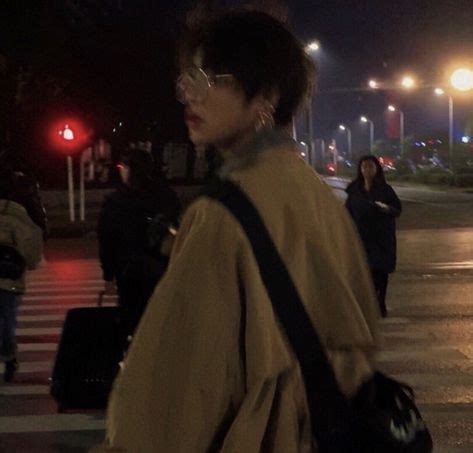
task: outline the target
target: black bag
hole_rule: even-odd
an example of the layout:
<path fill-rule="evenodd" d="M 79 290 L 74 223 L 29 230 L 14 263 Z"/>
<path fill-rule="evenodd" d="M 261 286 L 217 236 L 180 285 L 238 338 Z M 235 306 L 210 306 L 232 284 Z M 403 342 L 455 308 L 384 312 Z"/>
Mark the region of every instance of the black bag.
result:
<path fill-rule="evenodd" d="M 2 244 L 0 244 L 0 278 L 5 279 L 16 280 L 20 278 L 24 273 L 26 269 L 26 263 L 24 259 L 17 250 L 13 246 Z"/>
<path fill-rule="evenodd" d="M 113 381 L 119 369 L 119 363 L 122 359 L 125 346 L 125 336 L 121 324 L 119 307 L 100 307 L 74 308 L 67 312 L 52 374 L 50 391 L 58 404 L 58 411 L 61 412 L 66 409 L 104 409 L 106 405 Z M 102 294 L 98 302 L 101 306 Z"/>
<path fill-rule="evenodd" d="M 232 213 L 242 226 L 251 244 L 262 278 L 276 314 L 299 362 L 304 380 L 311 417 L 313 434 L 322 453 L 371 453 L 375 452 L 390 453 L 431 453 L 433 448 L 431 436 L 415 404 L 412 388 L 377 372 L 363 385 L 352 399 L 348 400 L 340 390 L 330 363 L 294 284 L 256 208 L 241 190 L 228 180 L 206 191 L 207 195 L 218 200 Z"/>

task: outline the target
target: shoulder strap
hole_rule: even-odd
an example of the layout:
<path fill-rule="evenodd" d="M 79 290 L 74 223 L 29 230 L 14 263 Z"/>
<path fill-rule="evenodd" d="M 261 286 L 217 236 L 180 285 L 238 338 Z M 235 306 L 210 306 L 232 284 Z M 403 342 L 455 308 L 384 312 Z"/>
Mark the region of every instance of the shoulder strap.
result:
<path fill-rule="evenodd" d="M 307 313 L 296 288 L 273 242 L 267 229 L 256 208 L 244 193 L 231 181 L 222 181 L 219 190 L 215 186 L 204 194 L 221 202 L 233 215 L 238 221 L 247 235 L 257 262 L 261 276 L 278 319 L 299 362 L 304 380 L 311 415 L 313 432 L 319 442 L 323 442 L 324 438 L 335 431 L 344 430 L 346 425 L 350 424 L 348 402 L 340 390 L 333 371 L 317 333 Z"/>

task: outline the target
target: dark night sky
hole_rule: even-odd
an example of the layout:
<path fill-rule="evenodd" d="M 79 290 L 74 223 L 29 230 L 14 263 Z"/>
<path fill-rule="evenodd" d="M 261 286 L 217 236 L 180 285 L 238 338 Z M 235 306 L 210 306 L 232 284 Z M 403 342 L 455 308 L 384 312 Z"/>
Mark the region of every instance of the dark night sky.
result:
<path fill-rule="evenodd" d="M 116 102 L 121 112 L 136 112 L 145 114 L 155 108 L 161 112 L 158 118 L 170 118 L 166 110 L 178 111 L 172 96 L 173 57 L 172 46 L 165 44 L 163 48 L 153 49 L 153 43 L 172 42 L 179 33 L 185 14 L 193 0 L 5 0 L 0 7 L 0 33 L 8 39 L 0 39 L 0 53 L 6 53 L 24 64 L 28 64 L 37 38 L 38 13 L 48 3 L 54 17 L 57 11 L 67 9 L 70 17 L 81 18 L 83 28 L 69 35 L 56 35 L 55 24 L 46 29 L 50 42 L 58 41 L 56 52 L 64 52 L 65 47 L 60 41 L 66 38 L 71 52 L 71 68 L 75 64 L 82 73 L 80 81 L 86 98 L 94 100 L 94 90 L 108 102 Z M 317 38 L 324 49 L 315 57 L 319 70 L 319 88 L 321 92 L 335 88 L 364 86 L 369 76 L 383 80 L 396 79 L 408 68 L 425 83 L 444 82 L 448 65 L 456 60 L 473 62 L 473 0 L 333 0 L 327 1 L 287 0 L 288 22 L 303 41 Z M 375 122 L 375 136 L 382 137 L 384 129 L 383 112 L 388 102 L 397 102 L 406 113 L 406 130 L 407 134 L 420 130 L 446 130 L 446 106 L 424 89 L 413 94 L 383 93 L 319 94 L 315 101 L 316 135 L 329 139 L 339 122 L 352 123 L 354 128 L 359 128 L 358 119 L 360 114 L 368 114 Z M 109 26 L 107 16 L 101 18 L 93 33 L 87 32 L 88 11 L 96 12 L 102 5 L 112 10 L 121 4 L 124 8 L 117 14 L 119 26 Z M 471 96 L 469 101 L 456 101 L 455 109 L 459 133 L 467 112 L 472 110 Z M 103 44 L 107 39 L 112 44 L 120 62 L 110 73 L 114 58 Z M 141 46 L 139 56 L 134 55 L 134 47 L 129 45 L 132 40 L 149 39 L 149 43 Z M 136 21 L 134 34 L 122 33 L 123 23 Z M 365 139 L 360 131 L 354 130 L 354 142 Z M 216 2 L 224 5 L 239 4 L 237 0 Z M 73 16 L 77 4 L 82 15 Z M 136 95 L 140 97 L 126 106 L 131 97 Z M 162 128 L 163 134 L 171 129 L 167 124 Z M 181 121 L 178 113 L 174 124 Z M 138 67 L 133 74 L 133 64 Z"/>

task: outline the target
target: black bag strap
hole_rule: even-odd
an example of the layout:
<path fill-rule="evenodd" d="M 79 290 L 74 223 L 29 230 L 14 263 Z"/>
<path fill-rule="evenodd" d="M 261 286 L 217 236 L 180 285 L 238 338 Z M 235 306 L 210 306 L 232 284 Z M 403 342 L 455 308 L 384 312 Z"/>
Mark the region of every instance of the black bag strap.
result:
<path fill-rule="evenodd" d="M 320 444 L 324 444 L 324 438 L 332 437 L 335 432 L 348 430 L 352 421 L 350 408 L 347 400 L 340 390 L 330 363 L 317 333 L 306 311 L 302 301 L 285 265 L 280 256 L 263 221 L 254 205 L 235 183 L 225 180 L 207 190 L 206 195 L 219 201 L 233 214 L 244 230 L 252 247 L 261 276 L 278 319 L 299 362 L 304 380 L 312 422 L 312 430 Z"/>

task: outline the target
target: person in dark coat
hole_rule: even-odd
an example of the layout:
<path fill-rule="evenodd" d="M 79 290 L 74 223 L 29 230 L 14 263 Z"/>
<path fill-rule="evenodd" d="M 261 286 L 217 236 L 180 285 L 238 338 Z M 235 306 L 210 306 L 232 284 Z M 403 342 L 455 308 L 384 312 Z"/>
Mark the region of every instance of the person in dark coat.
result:
<path fill-rule="evenodd" d="M 388 275 L 394 271 L 396 266 L 396 219 L 401 213 L 402 209 L 401 202 L 391 186 L 386 183 L 384 172 L 377 158 L 372 155 L 362 156 L 359 161 L 356 179 L 349 184 L 346 190 L 348 197 L 346 201 L 346 205 L 357 227 L 366 251 L 382 316 L 387 317 L 386 296 L 388 281 Z"/>
<path fill-rule="evenodd" d="M 167 267 L 168 257 L 162 253 L 162 240 L 167 239 L 168 227 L 172 231 L 171 225 L 177 225 L 181 207 L 179 200 L 175 192 L 168 185 L 164 177 L 159 177 L 155 171 L 152 155 L 148 152 L 140 149 L 134 149 L 118 163 L 122 183 L 119 188 L 105 199 L 100 213 L 98 226 L 99 254 L 107 293 L 113 292 L 116 284 L 126 332 L 132 334 L 157 283 Z M 154 231 L 159 230 L 159 244 L 154 244 L 154 250 L 149 249 L 150 229 L 154 224 Z M 160 220 L 156 228 L 156 219 Z"/>

